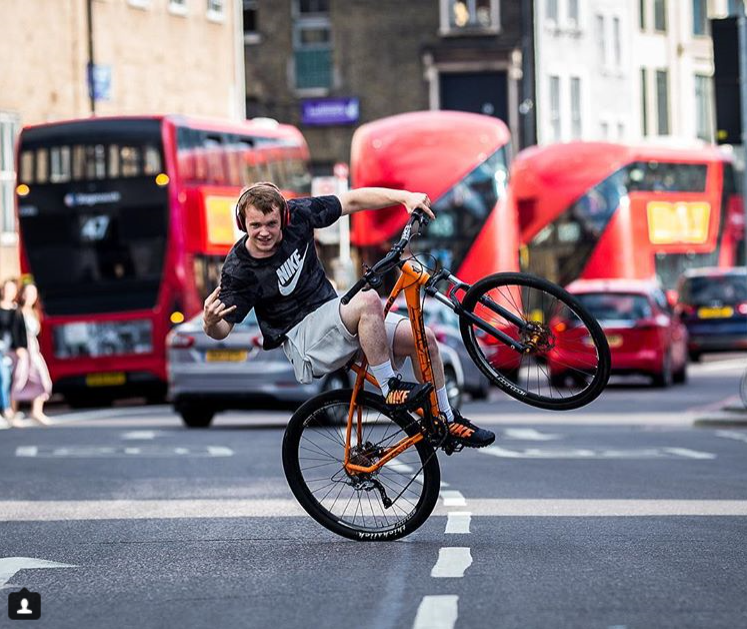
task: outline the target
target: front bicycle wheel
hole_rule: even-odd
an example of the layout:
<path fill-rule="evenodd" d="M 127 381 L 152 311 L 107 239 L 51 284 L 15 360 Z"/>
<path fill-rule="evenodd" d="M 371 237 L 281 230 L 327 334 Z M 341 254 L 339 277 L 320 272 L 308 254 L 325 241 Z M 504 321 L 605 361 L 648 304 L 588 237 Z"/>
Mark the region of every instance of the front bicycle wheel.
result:
<path fill-rule="evenodd" d="M 420 440 L 373 473 L 348 473 L 343 466 L 348 413 L 352 392 L 348 389 L 327 392 L 308 401 L 293 415 L 286 429 L 282 449 L 283 466 L 288 483 L 295 497 L 308 514 L 324 527 L 343 537 L 365 541 L 389 541 L 405 536 L 417 529 L 430 515 L 437 502 L 440 488 L 440 470 L 435 451 L 425 440 Z M 367 392 L 360 392 L 356 401 L 362 424 L 362 439 L 358 441 L 355 417 L 351 442 L 350 460 L 363 467 L 370 467 L 383 456 L 383 452 L 405 438 L 416 435 L 421 430 L 417 420 L 406 413 L 395 413 L 386 408 L 381 397 Z M 394 502 L 388 507 L 384 507 L 387 500 Z"/>
<path fill-rule="evenodd" d="M 520 353 L 490 333 L 461 315 L 460 324 L 462 337 L 469 354 L 483 373 L 495 384 L 509 395 L 527 404 L 549 410 L 570 410 L 583 406 L 596 399 L 608 382 L 610 371 L 610 353 L 608 344 L 600 325 L 573 296 L 562 288 L 542 278 L 522 273 L 498 273 L 480 280 L 467 291 L 462 302 L 464 309 L 485 323 L 527 346 L 527 353 Z"/>

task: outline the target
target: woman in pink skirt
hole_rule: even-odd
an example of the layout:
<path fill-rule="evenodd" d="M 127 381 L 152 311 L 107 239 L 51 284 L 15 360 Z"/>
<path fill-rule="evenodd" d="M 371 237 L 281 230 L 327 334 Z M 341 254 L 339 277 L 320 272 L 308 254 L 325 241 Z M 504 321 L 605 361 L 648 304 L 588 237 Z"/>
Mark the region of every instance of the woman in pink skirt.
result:
<path fill-rule="evenodd" d="M 27 351 L 18 355 L 13 376 L 13 384 L 11 395 L 14 404 L 21 402 L 31 402 L 31 411 L 30 416 L 39 423 L 45 425 L 49 423 L 48 418 L 43 411 L 44 402 L 49 398 L 52 390 L 52 382 L 45 362 L 40 350 L 37 338 L 41 328 L 37 305 L 38 293 L 36 286 L 30 283 L 23 286 L 18 299 L 21 313 L 26 327 L 27 337 Z"/>

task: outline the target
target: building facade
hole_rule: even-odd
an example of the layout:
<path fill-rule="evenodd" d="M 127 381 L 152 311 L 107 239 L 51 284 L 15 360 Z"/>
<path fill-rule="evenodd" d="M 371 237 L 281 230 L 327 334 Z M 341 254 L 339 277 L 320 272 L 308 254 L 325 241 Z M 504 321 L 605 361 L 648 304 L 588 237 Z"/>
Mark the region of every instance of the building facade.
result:
<path fill-rule="evenodd" d="M 18 274 L 16 222 L 14 212 L 14 143 L 22 125 L 88 116 L 92 113 L 88 87 L 89 39 L 88 9 L 90 2 L 96 100 L 95 115 L 178 113 L 243 118 L 243 40 L 241 30 L 241 0 L 54 0 L 0 0 L 0 58 L 14 61 L 4 63 L 0 78 L 0 279 Z"/>
<path fill-rule="evenodd" d="M 348 162 L 351 138 L 356 127 L 368 121 L 403 112 L 431 109 L 453 109 L 478 112 L 502 118 L 510 127 L 517 144 L 523 143 L 525 120 L 533 118 L 532 106 L 519 107 L 529 99 L 522 49 L 531 41 L 531 31 L 522 31 L 530 22 L 532 1 L 482 0 L 377 0 L 244 0 L 244 21 L 246 53 L 247 115 L 267 116 L 298 125 L 309 142 L 315 174 L 328 174 L 336 162 Z"/>

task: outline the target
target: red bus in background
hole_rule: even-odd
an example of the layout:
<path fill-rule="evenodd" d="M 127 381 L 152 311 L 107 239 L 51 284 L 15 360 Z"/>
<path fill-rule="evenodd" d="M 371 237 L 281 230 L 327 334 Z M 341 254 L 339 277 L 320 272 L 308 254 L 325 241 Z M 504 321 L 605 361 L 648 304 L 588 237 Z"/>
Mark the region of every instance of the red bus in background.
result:
<path fill-rule="evenodd" d="M 735 186 L 734 169 L 729 157 L 714 147 L 682 149 L 585 142 L 573 142 L 530 148 L 520 153 L 514 161 L 511 172 L 511 200 L 518 213 L 522 245 L 521 260 L 522 268 L 565 286 L 576 279 L 615 278 L 657 279 L 665 289 L 674 289 L 678 278 L 686 269 L 707 266 L 731 267 L 745 254 L 739 250 L 744 231 L 744 217 Z"/>
<path fill-rule="evenodd" d="M 171 327 L 198 312 L 207 294 L 216 286 L 224 257 L 239 236 L 234 219 L 234 203 L 243 186 L 261 180 L 273 180 L 288 196 L 309 194 L 308 148 L 298 129 L 266 120 L 226 123 L 178 116 L 96 118 L 25 127 L 19 136 L 17 201 L 22 272 L 31 275 L 39 288 L 44 318 L 41 344 L 56 389 L 76 406 L 131 392 L 160 398 L 166 390 L 165 336 Z"/>
<path fill-rule="evenodd" d="M 518 269 L 518 230 L 514 210 L 506 205 L 510 144 L 510 134 L 505 124 L 498 119 L 478 114 L 450 111 L 426 111 L 397 115 L 363 125 L 354 133 L 351 150 L 351 182 L 353 187 L 380 186 L 427 193 L 431 200 L 436 220 L 430 224 L 425 235 L 413 241 L 413 250 L 430 254 L 464 281 L 471 283 L 491 273 Z M 374 212 L 356 213 L 352 220 L 351 241 L 360 249 L 364 262 L 371 264 L 378 260 L 407 222 L 407 214 L 400 207 Z"/>
<path fill-rule="evenodd" d="M 452 111 L 426 111 L 397 115 L 363 125 L 354 133 L 351 150 L 351 175 L 353 187 L 380 186 L 426 193 L 430 197 L 436 218 L 428 227 L 424 235 L 412 241 L 412 250 L 428 268 L 434 269 L 436 261 L 468 284 L 498 271 L 518 271 L 518 225 L 514 208 L 506 201 L 510 152 L 510 134 L 505 124 L 496 118 L 477 114 Z M 378 261 L 401 231 L 407 220 L 407 215 L 401 207 L 353 214 L 351 241 L 359 247 L 364 262 L 370 265 Z M 486 341 L 489 359 L 510 377 L 517 378 L 521 357 L 501 344 Z"/>

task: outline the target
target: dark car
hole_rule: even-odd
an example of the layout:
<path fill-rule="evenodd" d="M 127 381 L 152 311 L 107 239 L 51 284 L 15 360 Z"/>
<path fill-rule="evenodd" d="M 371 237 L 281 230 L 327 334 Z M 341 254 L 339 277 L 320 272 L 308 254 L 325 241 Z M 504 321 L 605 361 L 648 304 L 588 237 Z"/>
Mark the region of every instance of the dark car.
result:
<path fill-rule="evenodd" d="M 687 331 L 669 304 L 665 294 L 656 282 L 643 280 L 613 279 L 577 280 L 566 287 L 597 320 L 603 329 L 610 347 L 613 375 L 644 374 L 650 376 L 656 386 L 668 386 L 674 382 L 681 383 L 687 379 Z M 586 344 L 586 338 L 575 339 L 567 332 L 548 357 L 551 379 L 556 386 L 565 385 L 567 378 L 575 375 L 585 366 L 575 361 L 584 361 L 582 349 Z M 554 327 L 566 324 L 559 319 L 550 323 Z"/>
<path fill-rule="evenodd" d="M 691 361 L 698 361 L 704 352 L 721 352 L 747 349 L 747 268 L 710 268 L 692 269 L 685 272 L 679 281 L 677 310 L 688 330 L 689 336 L 688 348 Z"/>

